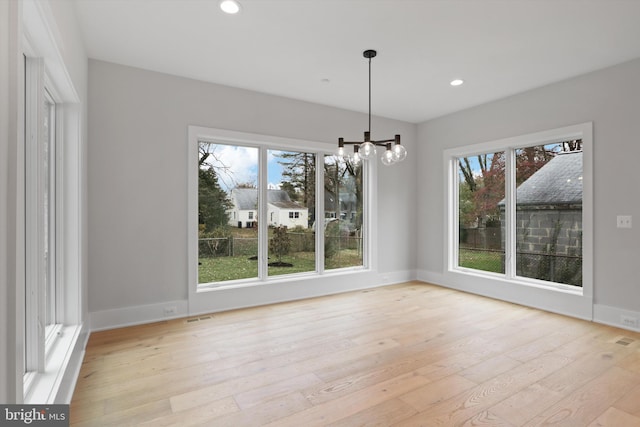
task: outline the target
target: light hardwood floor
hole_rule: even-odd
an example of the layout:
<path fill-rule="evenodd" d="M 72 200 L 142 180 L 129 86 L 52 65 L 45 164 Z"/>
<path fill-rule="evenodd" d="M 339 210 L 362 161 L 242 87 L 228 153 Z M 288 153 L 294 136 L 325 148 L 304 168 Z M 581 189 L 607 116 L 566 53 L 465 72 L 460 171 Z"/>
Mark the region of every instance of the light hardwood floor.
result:
<path fill-rule="evenodd" d="M 424 426 L 640 426 L 640 334 L 416 282 L 382 288 L 94 333 L 91 337 L 71 406 L 71 425 L 202 426 Z"/>

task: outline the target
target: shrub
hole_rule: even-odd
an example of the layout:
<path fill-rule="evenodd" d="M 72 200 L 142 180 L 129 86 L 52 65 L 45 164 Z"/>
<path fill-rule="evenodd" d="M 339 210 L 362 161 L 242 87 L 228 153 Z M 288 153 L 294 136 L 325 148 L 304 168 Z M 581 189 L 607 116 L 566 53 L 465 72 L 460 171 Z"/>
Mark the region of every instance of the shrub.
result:
<path fill-rule="evenodd" d="M 287 233 L 287 226 L 278 226 L 273 229 L 273 235 L 269 243 L 270 252 L 276 256 L 278 260 L 278 262 L 282 262 L 282 257 L 290 252 L 291 246 L 291 240 Z"/>

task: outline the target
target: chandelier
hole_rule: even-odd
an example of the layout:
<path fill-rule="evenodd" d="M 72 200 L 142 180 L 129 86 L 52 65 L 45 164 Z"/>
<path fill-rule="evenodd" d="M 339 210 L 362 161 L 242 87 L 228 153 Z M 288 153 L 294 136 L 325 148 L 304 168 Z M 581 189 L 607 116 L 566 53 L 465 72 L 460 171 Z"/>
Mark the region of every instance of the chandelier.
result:
<path fill-rule="evenodd" d="M 364 141 L 346 141 L 341 136 L 338 140 L 338 156 L 347 158 L 356 163 L 360 161 L 360 159 L 367 160 L 375 158 L 376 154 L 376 146 L 385 147 L 384 152 L 381 157 L 381 162 L 388 166 L 406 159 L 407 151 L 401 144 L 400 139 L 400 135 L 395 135 L 394 139 L 380 140 L 371 140 L 371 61 L 378 53 L 374 50 L 365 50 L 362 55 L 369 60 L 369 99 L 368 130 L 364 132 Z M 354 145 L 354 153 L 350 156 L 345 155 L 344 145 Z"/>

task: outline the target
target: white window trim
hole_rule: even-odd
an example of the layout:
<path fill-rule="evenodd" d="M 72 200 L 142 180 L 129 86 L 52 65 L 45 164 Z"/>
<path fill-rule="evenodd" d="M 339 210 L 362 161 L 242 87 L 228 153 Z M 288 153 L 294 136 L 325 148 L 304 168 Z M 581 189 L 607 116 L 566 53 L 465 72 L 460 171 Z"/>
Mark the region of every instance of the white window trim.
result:
<path fill-rule="evenodd" d="M 445 253 L 444 277 L 446 284 L 459 289 L 521 304 L 591 320 L 593 316 L 593 148 L 592 122 L 580 124 L 483 143 L 444 150 L 445 191 L 445 210 L 446 226 L 444 231 Z M 507 211 L 509 215 L 515 215 L 511 205 L 514 203 L 515 185 L 507 178 L 512 175 L 515 162 L 508 150 L 572 139 L 582 139 L 583 155 L 583 277 L 582 288 L 537 280 L 516 277 L 509 267 L 510 263 L 506 262 L 507 270 L 505 275 L 459 267 L 457 257 L 458 234 L 457 183 L 457 164 L 455 159 L 490 152 L 507 151 L 506 162 L 506 181 L 510 183 L 506 190 Z M 510 218 L 506 232 L 506 257 L 513 253 L 515 226 L 514 218 Z"/>
<path fill-rule="evenodd" d="M 58 45 L 60 38 L 50 6 L 45 2 L 27 0 L 22 3 L 22 51 L 27 58 L 39 58 L 42 68 L 38 90 L 44 89 L 45 84 L 56 102 L 56 200 L 56 268 L 55 275 L 57 283 L 56 302 L 57 309 L 56 318 L 57 325 L 46 340 L 37 338 L 38 343 L 28 343 L 39 347 L 39 368 L 26 373 L 22 379 L 21 395 L 24 403 L 35 403 L 46 404 L 70 399 L 70 395 L 60 396 L 61 391 L 68 394 L 69 390 L 62 390 L 63 380 L 82 330 L 81 260 L 82 246 L 82 196 L 81 107 L 80 100 L 66 67 Z M 24 307 L 18 304 L 16 318 L 17 330 L 26 328 Z M 24 347 L 18 346 L 16 359 L 18 364 L 17 372 L 24 372 Z M 18 175 L 24 176 L 24 165 L 18 165 Z M 26 190 L 25 181 L 20 181 L 20 188 Z M 25 211 L 19 207 L 18 215 L 24 216 Z M 19 264 L 23 264 L 27 261 L 21 257 Z M 20 228 L 28 224 L 28 217 Z M 17 233 L 25 234 L 26 228 Z"/>
<path fill-rule="evenodd" d="M 364 205 L 368 207 L 364 209 L 364 219 L 363 234 L 366 235 L 362 266 L 334 269 L 325 271 L 323 267 L 324 251 L 324 240 L 320 234 L 316 234 L 316 271 L 276 276 L 267 276 L 265 261 L 259 264 L 258 278 L 226 281 L 218 284 L 198 285 L 198 268 L 197 261 L 198 253 L 197 230 L 198 183 L 197 158 L 199 141 L 209 141 L 222 144 L 239 145 L 260 148 L 259 169 L 258 185 L 259 189 L 259 205 L 266 196 L 268 179 L 267 174 L 267 150 L 298 151 L 317 154 L 317 162 L 324 161 L 322 156 L 334 154 L 331 148 L 325 143 L 255 134 L 196 126 L 188 126 L 188 185 L 187 206 L 188 212 L 187 237 L 188 282 L 190 306 L 201 296 L 209 291 L 225 290 L 261 286 L 267 284 L 282 283 L 335 275 L 365 272 L 372 272 L 371 261 L 375 255 L 373 243 L 375 236 L 367 231 L 374 229 L 375 214 L 373 213 L 371 193 L 374 189 L 370 179 L 372 166 L 364 167 Z M 324 194 L 324 168 L 316 166 L 316 194 Z M 259 251 L 266 247 L 267 235 L 265 228 L 259 228 Z M 324 197 L 319 197 L 316 201 L 316 212 L 324 212 Z M 267 209 L 262 209 L 258 213 L 260 223 L 267 224 Z M 266 254 L 259 252 L 259 259 L 266 258 Z"/>

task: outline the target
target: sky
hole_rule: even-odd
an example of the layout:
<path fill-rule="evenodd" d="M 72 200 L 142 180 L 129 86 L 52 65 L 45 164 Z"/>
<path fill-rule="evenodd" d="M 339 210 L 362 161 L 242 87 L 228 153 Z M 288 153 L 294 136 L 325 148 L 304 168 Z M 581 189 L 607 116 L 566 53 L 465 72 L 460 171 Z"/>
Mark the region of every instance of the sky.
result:
<path fill-rule="evenodd" d="M 213 155 L 207 159 L 207 163 L 213 165 L 219 172 L 226 165 L 224 173 L 218 172 L 220 186 L 228 192 L 238 184 L 249 183 L 257 186 L 258 178 L 258 149 L 253 147 L 236 146 L 217 144 L 211 144 Z M 282 168 L 276 156 L 280 151 L 268 150 L 268 188 L 280 188 L 280 184 L 282 180 Z"/>

